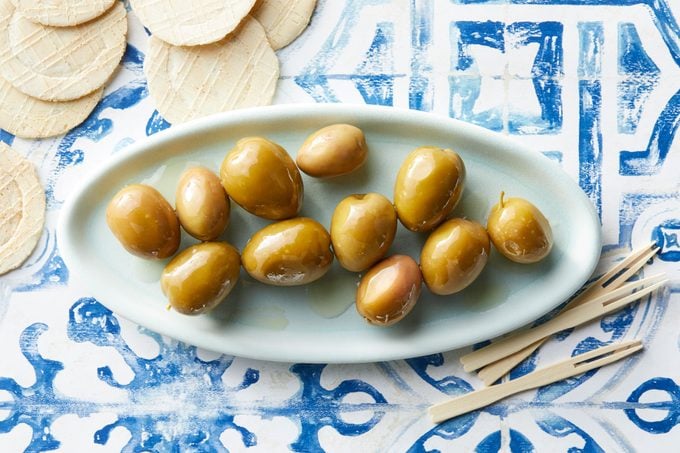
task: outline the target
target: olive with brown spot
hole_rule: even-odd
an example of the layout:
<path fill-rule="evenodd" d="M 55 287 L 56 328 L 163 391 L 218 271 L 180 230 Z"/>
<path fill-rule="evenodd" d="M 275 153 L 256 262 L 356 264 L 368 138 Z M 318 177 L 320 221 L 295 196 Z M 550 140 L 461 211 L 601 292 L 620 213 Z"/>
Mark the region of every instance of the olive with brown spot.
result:
<path fill-rule="evenodd" d="M 355 272 L 363 271 L 385 256 L 395 237 L 397 225 L 397 217 L 392 203 L 383 195 L 376 193 L 350 195 L 342 200 L 335 208 L 331 221 L 330 233 L 334 252 L 340 263 L 345 269 Z"/>
<path fill-rule="evenodd" d="M 243 250 L 242 259 L 244 269 L 255 279 L 266 284 L 278 286 L 295 286 L 307 284 L 319 279 L 330 269 L 333 259 L 330 236 L 324 227 L 316 221 L 310 218 L 299 217 L 271 224 L 256 232 L 250 239 Z"/>
<path fill-rule="evenodd" d="M 301 209 L 303 198 L 303 182 L 299 171 L 293 160 L 281 146 L 262 137 L 249 137 L 239 140 L 233 149 L 225 156 L 220 169 L 221 182 L 231 199 L 247 211 L 257 216 L 272 220 L 286 219 L 296 216 Z"/>
<path fill-rule="evenodd" d="M 446 221 L 430 234 L 422 249 L 420 265 L 425 283 L 433 294 L 448 295 L 461 291 L 472 283 L 480 274 L 487 263 L 490 250 L 490 241 L 487 233 L 483 226 L 476 222 L 459 218 Z"/>
<path fill-rule="evenodd" d="M 399 219 L 404 226 L 411 231 L 420 232 L 430 231 L 443 222 L 459 202 L 463 191 L 466 173 L 463 161 L 457 153 L 451 150 L 430 146 L 424 146 L 414 150 L 406 157 L 399 170 L 394 188 L 394 203 Z"/>
<path fill-rule="evenodd" d="M 139 257 L 153 259 L 162 259 L 172 256 L 180 246 L 180 225 L 174 210 L 164 197 L 153 187 L 141 184 L 134 184 L 125 187 L 118 192 L 108 204 L 106 212 L 106 221 L 111 231 L 127 251 Z"/>
<path fill-rule="evenodd" d="M 228 225 L 230 213 L 230 204 L 229 199 L 218 177 L 206 167 L 194 167 L 188 169 L 181 175 L 176 192 L 176 212 L 182 226 L 190 235 L 202 241 L 211 241 L 217 239 L 224 231 Z"/>
<path fill-rule="evenodd" d="M 499 203 L 495 205 L 492 209 L 487 222 L 487 230 L 496 249 L 503 255 L 512 261 L 525 264 L 539 262 L 549 254 L 553 245 L 552 229 L 547 219 L 537 207 L 523 198 L 505 198 L 502 191 Z"/>
<path fill-rule="evenodd" d="M 235 286 L 238 280 L 240 271 L 240 257 L 238 251 L 232 246 L 223 242 L 205 242 L 190 247 L 183 251 L 170 261 L 163 271 L 161 278 L 161 289 L 168 299 L 171 307 L 182 314 L 193 315 L 205 313 L 213 309 L 225 299 Z"/>
<path fill-rule="evenodd" d="M 411 257 L 403 255 L 394 255 L 380 262 L 374 266 L 363 276 L 358 287 L 356 297 L 356 308 L 360 315 L 373 325 L 388 326 L 396 323 L 409 314 L 414 307 L 421 293 L 422 281 L 421 272 L 417 264 Z"/>

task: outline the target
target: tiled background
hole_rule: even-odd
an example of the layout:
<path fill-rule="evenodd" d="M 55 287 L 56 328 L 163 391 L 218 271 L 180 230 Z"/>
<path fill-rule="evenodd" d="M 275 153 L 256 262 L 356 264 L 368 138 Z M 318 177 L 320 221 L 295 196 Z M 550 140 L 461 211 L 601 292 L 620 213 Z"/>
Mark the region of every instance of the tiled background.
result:
<path fill-rule="evenodd" d="M 71 281 L 54 237 L 60 207 L 81 177 L 104 163 L 111 154 L 170 125 L 155 113 L 142 70 L 147 34 L 131 13 L 129 46 L 122 66 L 96 110 L 82 126 L 55 140 L 20 140 L 0 130 L 0 140 L 10 143 L 38 166 L 48 196 L 48 221 L 36 253 L 23 268 L 0 278 L 0 451 L 298 451 L 585 451 L 678 451 L 680 438 L 680 154 L 675 138 L 680 118 L 680 3 L 676 0 L 320 0 L 310 27 L 296 42 L 279 52 L 283 70 L 275 102 L 336 102 L 381 104 L 430 111 L 467 121 L 510 135 L 559 162 L 596 205 L 603 227 L 602 269 L 653 238 L 663 248 L 646 272 L 666 271 L 671 279 L 667 289 L 614 315 L 558 337 L 514 373 L 520 375 L 552 360 L 620 339 L 643 338 L 648 350 L 630 360 L 519 396 L 434 428 L 423 414 L 429 404 L 480 386 L 480 382 L 458 366 L 459 350 L 401 361 L 360 365 L 314 365 L 262 362 L 208 353 L 148 332 L 115 315 Z"/>

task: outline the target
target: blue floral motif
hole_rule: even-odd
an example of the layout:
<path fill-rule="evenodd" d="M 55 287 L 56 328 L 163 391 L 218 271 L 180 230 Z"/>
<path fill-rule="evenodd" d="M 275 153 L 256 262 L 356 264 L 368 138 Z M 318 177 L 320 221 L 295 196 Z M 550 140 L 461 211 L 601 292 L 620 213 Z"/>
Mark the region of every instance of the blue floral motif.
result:
<path fill-rule="evenodd" d="M 36 381 L 33 385 L 27 388 L 21 387 L 14 379 L 0 377 L 0 389 L 9 393 L 13 400 L 6 402 L 0 402 L 0 409 L 9 409 L 9 416 L 0 422 L 0 433 L 7 433 L 20 424 L 27 424 L 32 430 L 32 437 L 26 451 L 45 451 L 58 449 L 60 443 L 50 432 L 51 423 L 63 413 L 76 414 L 82 417 L 90 414 L 87 408 L 75 405 L 71 406 L 56 393 L 54 387 L 54 380 L 58 372 L 63 370 L 63 364 L 57 361 L 46 359 L 38 352 L 37 342 L 40 336 L 48 329 L 47 325 L 40 323 L 35 323 L 26 328 L 21 335 L 19 340 L 22 352 L 35 371 Z"/>
<path fill-rule="evenodd" d="M 648 432 L 655 434 L 659 434 L 668 433 L 680 423 L 680 387 L 676 382 L 669 378 L 657 377 L 646 381 L 633 391 L 627 400 L 627 402 L 636 404 L 638 407 L 624 409 L 627 417 L 640 428 Z M 646 392 L 654 390 L 661 391 L 670 397 L 670 401 L 665 401 L 643 405 L 639 403 L 641 398 Z M 647 421 L 638 415 L 637 410 L 643 407 L 666 411 L 667 415 L 663 419 L 654 421 Z"/>
<path fill-rule="evenodd" d="M 291 367 L 291 371 L 298 376 L 302 384 L 302 388 L 295 397 L 288 401 L 287 407 L 291 408 L 286 410 L 289 417 L 299 418 L 301 427 L 301 433 L 296 442 L 291 445 L 292 450 L 300 452 L 315 451 L 323 451 L 318 439 L 318 431 L 325 426 L 330 426 L 336 429 L 341 435 L 350 436 L 356 436 L 366 433 L 376 425 L 384 415 L 384 411 L 379 408 L 388 403 L 379 391 L 362 381 L 354 379 L 341 382 L 336 388 L 329 390 L 324 389 L 320 383 L 321 373 L 325 366 L 321 365 L 297 364 Z M 365 410 L 366 408 L 375 412 L 369 421 L 358 424 L 347 423 L 341 420 L 340 415 L 347 410 Z M 352 393 L 365 393 L 373 399 L 374 403 L 364 404 L 355 404 L 350 407 L 342 402 L 343 398 Z"/>
<path fill-rule="evenodd" d="M 259 371 L 251 369 L 246 370 L 241 384 L 228 388 L 221 380 L 222 375 L 231 365 L 234 359 L 225 357 L 207 362 L 198 358 L 194 347 L 175 342 L 165 342 L 157 333 L 146 333 L 157 341 L 161 349 L 158 355 L 152 359 L 139 358 L 120 337 L 120 328 L 117 320 L 110 311 L 92 298 L 79 300 L 70 310 L 68 330 L 69 337 L 76 342 L 89 342 L 101 347 L 110 346 L 117 350 L 134 373 L 132 381 L 123 385 L 115 380 L 110 368 L 106 366 L 98 369 L 99 378 L 111 386 L 129 390 L 130 407 L 147 404 L 145 390 L 180 384 L 188 393 L 175 395 L 188 401 L 207 402 L 214 398 L 220 399 L 249 387 L 259 380 Z M 256 440 L 253 434 L 234 423 L 234 416 L 227 400 L 209 421 L 193 418 L 189 420 L 185 432 L 169 440 L 158 429 L 158 424 L 184 417 L 171 409 L 167 413 L 130 416 L 121 416 L 117 421 L 100 429 L 95 436 L 95 443 L 106 444 L 110 433 L 116 426 L 124 426 L 133 434 L 126 447 L 127 451 L 143 451 L 150 448 L 165 451 L 178 449 L 184 446 L 200 447 L 205 451 L 222 448 L 219 438 L 220 433 L 227 429 L 234 429 L 240 433 L 245 446 L 255 445 Z"/>
<path fill-rule="evenodd" d="M 120 337 L 120 327 L 111 312 L 93 299 L 81 299 L 70 309 L 69 336 L 76 342 L 90 342 L 100 346 L 112 346 L 118 350 L 135 373 L 135 377 L 129 384 L 121 385 L 112 378 L 111 370 L 107 367 L 99 368 L 100 379 L 115 387 L 128 389 L 131 400 L 126 407 L 120 407 L 123 412 L 143 403 L 144 390 L 183 381 L 196 397 L 207 391 L 203 398 L 237 392 L 246 388 L 258 380 L 258 371 L 248 369 L 241 385 L 231 388 L 225 387 L 219 379 L 232 362 L 231 358 L 204 362 L 197 358 L 195 348 L 177 344 L 174 348 L 161 341 L 159 336 L 152 334 L 159 342 L 162 351 L 156 358 L 148 360 L 136 356 Z M 26 451 L 45 451 L 57 449 L 61 443 L 50 433 L 50 426 L 57 418 L 65 414 L 76 414 L 81 417 L 93 414 L 103 409 L 112 410 L 111 406 L 94 403 L 84 403 L 58 394 L 54 387 L 54 378 L 64 368 L 60 362 L 43 358 L 38 351 L 37 344 L 38 338 L 48 327 L 43 324 L 34 324 L 26 329 L 20 339 L 23 353 L 36 372 L 36 383 L 29 388 L 22 388 L 12 379 L 0 378 L 0 390 L 8 391 L 13 396 L 13 401 L 0 403 L 0 409 L 9 408 L 11 415 L 0 423 L 0 433 L 10 432 L 18 423 L 25 423 L 33 429 L 33 437 Z M 105 445 L 113 428 L 124 425 L 133 436 L 123 450 L 127 452 L 148 451 L 177 451 L 184 446 L 197 447 L 201 451 L 215 451 L 223 448 L 219 440 L 219 434 L 226 429 L 235 429 L 241 433 L 245 445 L 253 445 L 255 441 L 253 434 L 233 423 L 233 415 L 218 412 L 209 423 L 199 419 L 192 419 L 185 433 L 181 433 L 178 438 L 166 438 L 167 434 L 159 431 L 158 424 L 183 416 L 169 409 L 168 413 L 149 415 L 141 408 L 135 416 L 121 415 L 117 421 L 100 429 L 92 441 Z M 207 385 L 203 378 L 206 374 L 209 378 Z M 197 385 L 193 390 L 189 380 Z"/>
<path fill-rule="evenodd" d="M 466 381 L 453 375 L 444 377 L 440 379 L 434 379 L 428 372 L 428 367 L 441 367 L 444 363 L 443 354 L 432 355 L 405 360 L 418 375 L 422 379 L 445 394 L 454 396 L 466 393 L 472 391 L 473 387 Z"/>
<path fill-rule="evenodd" d="M 515 134 L 554 134 L 560 131 L 562 124 L 561 80 L 563 73 L 562 24 L 557 22 L 517 22 L 508 24 L 500 22 L 479 22 L 461 21 L 451 23 L 450 35 L 453 47 L 458 49 L 451 63 L 452 74 L 449 78 L 450 92 L 450 116 L 479 124 L 487 128 L 500 131 L 506 129 Z M 512 79 L 517 83 L 517 90 L 531 85 L 541 111 L 537 116 L 529 116 L 518 111 L 515 106 L 510 105 L 507 120 L 503 115 L 503 107 L 499 98 L 497 106 L 478 113 L 474 112 L 476 102 L 480 96 L 483 79 L 491 77 L 495 83 L 503 83 L 509 60 L 517 57 L 508 55 L 512 52 L 516 54 L 534 44 L 538 45 L 535 57 L 529 62 L 531 70 L 528 76 L 511 74 Z M 480 74 L 478 64 L 472 52 L 474 48 L 481 46 L 496 50 L 500 61 L 493 76 L 484 76 Z"/>

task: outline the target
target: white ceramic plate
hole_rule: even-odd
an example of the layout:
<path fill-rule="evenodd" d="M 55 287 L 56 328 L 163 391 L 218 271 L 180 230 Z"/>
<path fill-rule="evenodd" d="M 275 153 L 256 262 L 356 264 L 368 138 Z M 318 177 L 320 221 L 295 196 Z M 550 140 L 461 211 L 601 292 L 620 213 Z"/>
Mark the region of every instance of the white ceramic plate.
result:
<path fill-rule="evenodd" d="M 85 284 L 96 298 L 118 314 L 152 330 L 204 348 L 228 354 L 275 361 L 323 363 L 383 361 L 429 354 L 454 349 L 506 333 L 538 318 L 569 297 L 588 279 L 598 260 L 600 251 L 600 225 L 591 203 L 571 178 L 549 159 L 510 140 L 479 127 L 427 113 L 374 106 L 329 104 L 309 105 L 294 104 L 239 111 L 214 116 L 171 128 L 120 152 L 70 196 L 62 211 L 59 229 L 59 247 L 73 277 Z M 552 224 L 555 246 L 547 259 L 535 265 L 519 265 L 505 260 L 494 251 L 484 273 L 470 288 L 450 297 L 433 296 L 425 290 L 414 311 L 400 323 L 387 329 L 369 325 L 360 318 L 353 305 L 358 276 L 342 270 L 336 263 L 329 275 L 309 286 L 287 288 L 269 287 L 256 282 L 242 271 L 240 283 L 225 302 L 209 315 L 190 317 L 168 311 L 158 281 L 164 262 L 152 263 L 128 255 L 105 226 L 105 207 L 113 195 L 127 183 L 144 182 L 154 185 L 173 203 L 177 177 L 185 167 L 199 163 L 218 171 L 222 159 L 240 137 L 255 135 L 265 136 L 285 147 L 294 156 L 305 137 L 322 126 L 340 122 L 352 123 L 365 131 L 371 154 L 366 165 L 355 174 L 329 180 L 317 180 L 304 176 L 305 196 L 302 215 L 313 217 L 328 227 L 334 206 L 349 193 L 379 192 L 391 198 L 393 185 L 399 166 L 408 152 L 420 145 L 433 145 L 457 150 L 465 162 L 468 176 L 463 198 L 453 214 L 485 223 L 490 207 L 497 202 L 500 192 L 529 199 L 542 210 Z M 242 249 L 250 235 L 268 222 L 252 216 L 232 203 L 232 221 L 223 238 Z M 406 253 L 417 259 L 426 236 L 408 232 L 400 224 L 397 238 L 389 253 Z M 193 242 L 185 237 L 183 246 Z"/>

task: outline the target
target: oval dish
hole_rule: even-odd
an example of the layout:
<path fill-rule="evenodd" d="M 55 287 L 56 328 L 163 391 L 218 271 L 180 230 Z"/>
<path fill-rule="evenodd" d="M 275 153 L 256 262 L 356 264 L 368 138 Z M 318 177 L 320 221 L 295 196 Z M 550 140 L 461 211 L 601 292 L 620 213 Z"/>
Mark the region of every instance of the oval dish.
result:
<path fill-rule="evenodd" d="M 83 283 L 99 301 L 118 314 L 152 330 L 212 351 L 264 360 L 315 363 L 344 363 L 392 360 L 442 352 L 498 336 L 533 321 L 570 297 L 591 276 L 600 255 L 600 223 L 591 203 L 578 186 L 555 162 L 501 135 L 479 127 L 429 113 L 374 106 L 331 104 L 298 104 L 235 111 L 175 126 L 116 153 L 69 197 L 62 210 L 58 233 L 59 247 L 73 278 Z M 421 299 L 407 318 L 390 328 L 369 326 L 356 312 L 353 302 L 359 276 L 340 269 L 336 259 L 330 274 L 311 285 L 299 287 L 269 287 L 256 282 L 241 271 L 240 282 L 226 301 L 210 314 L 191 318 L 168 310 L 158 282 L 165 261 L 151 263 L 128 255 L 110 232 L 105 223 L 106 204 L 125 184 L 145 182 L 155 186 L 174 206 L 174 193 L 179 174 L 190 165 L 204 165 L 217 172 L 224 156 L 240 138 L 257 134 L 281 144 L 293 157 L 307 136 L 317 129 L 335 123 L 350 123 L 364 130 L 370 152 L 366 164 L 356 173 L 322 181 L 304 176 L 305 196 L 301 216 L 313 217 L 328 228 L 333 210 L 339 201 L 352 193 L 379 192 L 391 199 L 395 178 L 403 158 L 417 146 L 429 145 L 455 149 L 466 163 L 467 179 L 463 197 L 453 214 L 485 223 L 491 207 L 497 202 L 500 192 L 530 200 L 548 217 L 554 232 L 554 248 L 546 260 L 530 266 L 509 262 L 493 250 L 486 269 L 475 283 L 455 296 L 433 296 L 424 287 Z M 252 216 L 234 204 L 230 226 L 222 238 L 242 250 L 250 234 L 270 222 Z M 406 231 L 401 225 L 388 255 L 405 254 L 417 259 L 427 236 Z M 182 249 L 196 242 L 183 233 Z"/>

